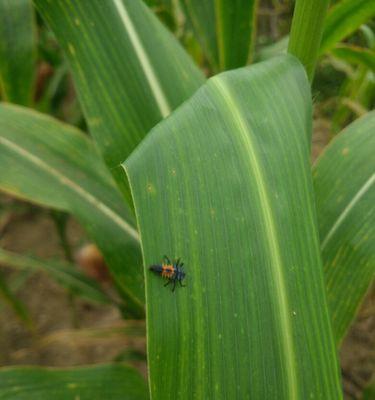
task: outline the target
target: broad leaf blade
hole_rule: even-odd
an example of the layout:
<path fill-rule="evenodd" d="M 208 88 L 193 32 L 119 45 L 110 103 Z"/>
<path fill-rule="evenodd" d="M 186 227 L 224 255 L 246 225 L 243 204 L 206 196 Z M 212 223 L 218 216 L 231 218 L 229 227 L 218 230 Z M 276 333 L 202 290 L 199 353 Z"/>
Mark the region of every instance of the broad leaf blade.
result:
<path fill-rule="evenodd" d="M 130 181 L 141 235 L 145 266 L 160 262 L 163 254 L 184 260 L 187 275 L 185 288 L 177 287 L 175 292 L 163 287 L 163 281 L 147 270 L 146 277 L 149 367 L 152 399 L 167 399 L 172 392 L 180 399 L 305 399 L 310 398 L 341 399 L 339 379 L 324 290 L 319 247 L 313 209 L 308 137 L 311 129 L 311 104 L 309 87 L 303 68 L 292 56 L 284 56 L 255 66 L 221 74 L 211 79 L 188 101 L 154 129 L 124 164 Z"/>
<path fill-rule="evenodd" d="M 375 16 L 375 2 L 370 0 L 342 0 L 329 10 L 326 20 L 320 50 L 320 55 L 331 49 L 340 41 L 358 29 L 361 25 Z"/>
<path fill-rule="evenodd" d="M 239 1 L 225 0 L 221 1 L 209 0 L 204 1 L 198 0 L 182 0 L 183 7 L 195 34 L 211 64 L 214 71 L 220 71 L 232 69 L 244 66 L 247 62 L 253 46 L 253 41 L 255 29 L 255 13 L 257 2 L 256 0 L 237 0 Z"/>
<path fill-rule="evenodd" d="M 76 266 L 56 261 L 46 260 L 42 260 L 17 254 L 0 248 L 0 264 L 6 265 L 21 270 L 27 270 L 44 271 L 52 278 L 59 282 L 63 286 L 69 289 L 82 297 L 95 302 L 106 304 L 110 304 L 111 301 L 107 295 L 103 292 L 98 284 L 93 280 L 80 273 Z"/>
<path fill-rule="evenodd" d="M 176 40 L 140 0 L 111 0 L 107 1 L 93 0 L 89 2 L 64 0 L 48 2 L 41 0 L 35 0 L 35 4 L 54 32 L 69 59 L 78 93 L 90 131 L 106 161 L 120 184 L 124 186 L 123 171 L 116 168 L 133 150 L 151 128 L 194 92 L 204 81 L 203 75 L 180 46 Z"/>
<path fill-rule="evenodd" d="M 337 345 L 342 340 L 374 276 L 375 270 L 375 258 L 374 254 L 375 238 L 375 161 L 374 157 L 375 141 L 374 135 L 375 127 L 375 111 L 359 119 L 348 127 L 330 144 L 322 155 L 317 161 L 313 171 L 323 261 L 328 299 L 335 338 Z"/>
<path fill-rule="evenodd" d="M 148 393 L 146 385 L 142 377 L 133 369 L 124 365 L 118 364 L 112 365 L 100 365 L 92 367 L 84 367 L 65 369 L 33 367 L 22 367 L 4 368 L 0 369 L 0 400 L 6 400 L 87 400 L 144 400 L 148 399 Z"/>
<path fill-rule="evenodd" d="M 34 11 L 30 0 L 0 0 L 0 95 L 3 100 L 24 105 L 29 105 L 32 101 L 35 73 L 36 51 L 36 29 L 34 17 Z"/>
<path fill-rule="evenodd" d="M 143 301 L 143 278 L 141 268 L 141 258 L 138 235 L 135 229 L 132 215 L 90 139 L 77 129 L 46 116 L 20 107 L 1 105 L 0 110 L 0 169 L 7 172 L 0 174 L 0 188 L 16 196 L 51 207 L 68 211 L 75 215 L 100 248 L 115 279 L 128 301 L 136 304 L 139 312 Z"/>

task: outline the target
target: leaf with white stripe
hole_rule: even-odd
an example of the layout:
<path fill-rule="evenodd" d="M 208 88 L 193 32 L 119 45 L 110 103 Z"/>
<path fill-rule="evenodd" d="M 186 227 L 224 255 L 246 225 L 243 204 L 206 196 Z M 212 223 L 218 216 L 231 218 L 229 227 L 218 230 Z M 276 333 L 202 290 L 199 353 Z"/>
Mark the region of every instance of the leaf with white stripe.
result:
<path fill-rule="evenodd" d="M 124 186 L 123 171 L 118 166 L 127 157 L 143 138 L 149 130 L 181 103 L 195 92 L 204 81 L 203 75 L 172 35 L 140 0 L 99 0 L 81 1 L 63 0 L 55 1 L 35 0 L 38 9 L 54 32 L 69 59 L 78 93 L 89 128 L 107 164 L 111 169 L 120 184 Z"/>
<path fill-rule="evenodd" d="M 293 56 L 283 56 L 269 61 L 215 76 L 167 119 L 155 127 L 124 164 L 130 181 L 141 237 L 146 270 L 146 287 L 150 386 L 153 400 L 172 398 L 185 399 L 265 399 L 269 400 L 340 399 L 341 393 L 336 356 L 325 297 L 318 236 L 316 227 L 308 143 L 311 127 L 311 97 L 309 85 L 303 68 Z M 164 288 L 162 279 L 148 271 L 147 266 L 159 262 L 164 254 L 172 258 L 182 258 L 186 270 L 185 288 L 178 287 L 173 294 L 169 287 Z"/>
<path fill-rule="evenodd" d="M 374 276 L 375 270 L 375 211 L 374 207 L 375 203 L 375 110 L 353 123 L 332 141 L 315 165 L 313 170 L 319 226 L 328 300 L 336 343 L 340 343 L 356 313 Z"/>
<path fill-rule="evenodd" d="M 223 0 L 219 1 L 213 0 L 182 0 L 181 2 L 187 18 L 190 24 L 210 63 L 212 68 L 215 72 L 237 68 L 246 65 L 253 49 L 254 45 L 255 31 L 255 13 L 258 2 L 255 0 Z"/>
<path fill-rule="evenodd" d="M 143 292 L 143 282 L 138 234 L 134 225 L 134 219 L 131 212 L 126 205 L 112 178 L 89 138 L 85 134 L 70 126 L 36 112 L 20 107 L 2 104 L 0 108 L 0 172 L 0 189 L 19 197 L 47 206 L 70 212 L 76 216 L 101 249 L 116 282 L 122 291 L 130 306 L 138 315 L 142 314 Z"/>

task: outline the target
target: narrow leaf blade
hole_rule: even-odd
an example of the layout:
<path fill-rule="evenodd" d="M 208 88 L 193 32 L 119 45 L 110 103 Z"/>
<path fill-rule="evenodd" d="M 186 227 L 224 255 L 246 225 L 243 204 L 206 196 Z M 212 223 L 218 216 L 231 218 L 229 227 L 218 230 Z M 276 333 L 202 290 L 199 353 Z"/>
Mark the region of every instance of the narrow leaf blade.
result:
<path fill-rule="evenodd" d="M 334 56 L 350 63 L 362 65 L 370 70 L 375 72 L 375 50 L 357 47 L 357 46 L 340 45 L 335 47 L 335 48 L 331 50 L 331 54 Z"/>
<path fill-rule="evenodd" d="M 361 396 L 361 400 L 373 400 L 375 397 L 375 382 L 372 382 L 369 387 L 365 389 L 362 398 Z"/>
<path fill-rule="evenodd" d="M 148 399 L 148 394 L 146 385 L 142 377 L 133 369 L 124 365 L 118 364 L 112 365 L 99 365 L 92 367 L 84 367 L 65 369 L 33 367 L 24 367 L 0 368 L 0 400 L 70 400 L 74 399 L 85 400 L 144 400 Z"/>
<path fill-rule="evenodd" d="M 308 0 L 299 0 L 295 2 L 295 7 L 293 17 L 292 24 L 288 46 L 288 52 L 296 56 L 304 66 L 311 82 L 313 78 L 316 64 L 318 59 L 324 27 L 324 23 L 329 4 L 329 0 L 316 0 L 312 1 Z"/>
<path fill-rule="evenodd" d="M 375 270 L 375 256 L 373 251 L 375 244 L 375 161 L 374 156 L 375 140 L 374 136 L 375 126 L 375 111 L 359 119 L 346 128 L 328 147 L 316 163 L 313 170 L 315 191 L 326 285 L 333 329 L 337 345 L 341 342 L 374 276 Z"/>
<path fill-rule="evenodd" d="M 248 60 L 252 49 L 255 30 L 255 13 L 257 4 L 257 0 L 241 0 L 237 1 L 227 0 L 218 1 L 212 0 L 200 1 L 202 0 L 182 0 L 183 7 L 195 34 L 211 64 L 215 72 L 232 69 L 244 66 Z"/>
<path fill-rule="evenodd" d="M 141 258 L 138 235 L 134 225 L 132 213 L 126 205 L 112 178 L 88 137 L 77 129 L 36 112 L 19 107 L 7 105 L 0 105 L 0 169 L 8 172 L 0 174 L 0 188 L 16 196 L 54 208 L 68 211 L 76 216 L 101 249 L 114 278 L 127 300 L 142 314 L 143 294 L 143 278 L 141 268 Z"/>
<path fill-rule="evenodd" d="M 112 302 L 107 295 L 103 292 L 98 284 L 93 280 L 88 278 L 77 270 L 77 266 L 55 261 L 38 259 L 21 255 L 2 249 L 0 249 L 0 264 L 6 265 L 21 270 L 28 270 L 43 271 L 62 285 L 82 297 L 92 301 L 104 304 L 109 304 Z"/>
<path fill-rule="evenodd" d="M 32 322 L 28 311 L 26 307 L 17 297 L 12 290 L 8 285 L 3 275 L 0 270 L 0 299 L 2 298 L 4 300 L 11 306 L 13 310 L 20 319 L 25 322 L 31 327 Z"/>
<path fill-rule="evenodd" d="M 342 0 L 329 10 L 326 20 L 320 49 L 320 53 L 322 54 L 330 50 L 339 42 L 348 36 L 360 27 L 361 25 L 375 16 L 375 4 L 373 1 L 363 0 Z"/>

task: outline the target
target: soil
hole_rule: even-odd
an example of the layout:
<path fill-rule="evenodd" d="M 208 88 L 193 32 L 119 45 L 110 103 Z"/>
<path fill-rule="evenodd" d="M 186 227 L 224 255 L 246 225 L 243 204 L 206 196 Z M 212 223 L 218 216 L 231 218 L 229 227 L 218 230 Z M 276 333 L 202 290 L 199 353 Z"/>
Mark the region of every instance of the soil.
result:
<path fill-rule="evenodd" d="M 145 354 L 145 336 L 129 336 L 123 333 L 128 327 L 139 326 L 139 323 L 131 321 L 125 323 L 116 307 L 108 305 L 99 305 L 76 298 L 72 300 L 69 292 L 42 272 L 37 272 L 29 275 L 17 293 L 18 298 L 26 305 L 34 325 L 31 329 L 19 319 L 10 307 L 0 301 L 0 365 L 5 366 L 15 365 L 72 366 L 112 361 L 124 354 L 137 354 L 137 360 L 131 359 L 126 360 L 146 375 Z M 16 252 L 48 259 L 63 259 L 64 255 L 55 226 L 48 212 L 20 203 L 21 207 L 26 208 L 26 212 L 17 213 L 3 230 L 0 241 L 0 247 Z M 87 241 L 82 228 L 70 217 L 67 228 L 69 242 L 76 253 Z M 1 266 L 10 284 L 18 278 L 20 273 Z M 142 325 L 140 331 L 144 332 Z"/>

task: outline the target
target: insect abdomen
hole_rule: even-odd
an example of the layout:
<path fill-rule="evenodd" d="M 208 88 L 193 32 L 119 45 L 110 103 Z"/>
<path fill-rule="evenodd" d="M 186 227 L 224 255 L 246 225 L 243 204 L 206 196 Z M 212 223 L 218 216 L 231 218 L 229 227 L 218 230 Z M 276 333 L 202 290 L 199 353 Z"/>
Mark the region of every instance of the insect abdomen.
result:
<path fill-rule="evenodd" d="M 160 265 L 151 265 L 149 268 L 150 270 L 155 272 L 161 274 L 163 270 L 163 267 Z"/>

